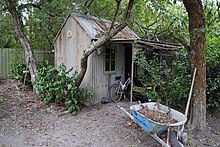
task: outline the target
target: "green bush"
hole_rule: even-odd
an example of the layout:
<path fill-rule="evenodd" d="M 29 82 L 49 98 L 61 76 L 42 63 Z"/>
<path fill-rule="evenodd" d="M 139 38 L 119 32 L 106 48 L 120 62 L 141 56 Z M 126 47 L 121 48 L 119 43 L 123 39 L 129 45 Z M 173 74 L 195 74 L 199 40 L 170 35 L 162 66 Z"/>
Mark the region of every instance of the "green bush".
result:
<path fill-rule="evenodd" d="M 27 67 L 26 66 L 23 61 L 19 60 L 15 62 L 11 65 L 12 67 L 11 75 L 10 75 L 12 78 L 17 80 L 23 83 L 24 81 L 25 78 L 25 83 L 27 84 L 31 84 L 31 79 L 30 74 Z"/>
<path fill-rule="evenodd" d="M 139 79 L 141 82 L 144 88 L 144 93 L 141 93 L 145 96 L 144 97 L 148 98 L 148 100 L 156 101 L 158 98 L 158 92 L 156 90 L 159 86 L 160 85 L 161 77 L 159 73 L 160 73 L 160 64 L 158 60 L 159 59 L 147 60 L 147 59 L 143 52 L 140 49 L 139 52 L 136 53 L 135 59 L 135 63 L 141 67 L 144 71 L 145 75 Z M 147 88 L 152 87 L 152 89 L 150 90 Z"/>
<path fill-rule="evenodd" d="M 163 103 L 179 110 L 184 110 L 188 96 L 191 84 L 192 79 L 191 75 L 190 66 L 188 62 L 186 53 L 182 52 L 178 52 L 180 58 L 178 60 L 174 61 L 168 66 L 165 62 L 161 63 L 156 59 L 151 60 L 147 60 L 143 53 L 138 53 L 135 61 L 139 66 L 145 70 L 145 77 L 141 79 L 142 83 L 144 87 L 153 86 L 156 88 L 153 90 L 147 90 L 145 87 L 145 91 L 144 95 L 148 97 L 148 99 L 155 101 L 159 100 Z M 206 76 L 207 86 L 206 90 L 207 94 L 206 96 L 207 100 L 207 108 L 220 109 L 220 98 L 219 100 L 220 94 L 220 55 L 219 48 L 207 51 L 206 64 L 206 69 L 207 73 Z M 155 82 L 150 82 L 153 80 Z M 163 71 L 160 70 L 163 69 Z"/>
<path fill-rule="evenodd" d="M 168 65 L 165 61 L 160 62 L 156 57 L 150 60 L 147 60 L 147 59 L 142 52 L 140 52 L 136 54 L 135 63 L 141 67 L 143 70 L 144 68 L 145 76 L 141 79 L 140 79 L 145 89 L 144 95 L 150 100 L 155 101 L 159 101 L 164 104 L 172 107 L 179 110 L 184 110 L 185 109 L 185 105 L 187 100 L 189 91 L 191 79 L 190 68 L 189 64 L 186 61 L 186 56 L 180 55 L 181 57 L 178 61 L 174 61 Z M 152 91 L 148 89 L 149 86 L 153 87 Z"/>
<path fill-rule="evenodd" d="M 38 72 L 37 78 L 38 78 L 37 82 L 35 83 L 36 89 L 36 91 L 40 96 L 46 103 L 47 104 L 55 102 L 55 103 L 59 104 L 63 104 L 67 107 L 69 112 L 73 112 L 71 113 L 74 114 L 78 111 L 80 110 L 80 105 L 79 100 L 82 100 L 90 96 L 91 96 L 91 91 L 87 90 L 89 89 L 81 88 L 77 87 L 75 83 L 78 77 L 78 73 L 77 72 L 73 72 L 73 69 L 67 70 L 64 64 L 61 64 L 57 69 L 54 67 L 50 65 L 46 64 L 46 66 L 42 67 Z"/>
<path fill-rule="evenodd" d="M 206 62 L 207 70 L 207 90 L 206 88 L 207 94 L 207 107 L 209 108 L 216 109 L 220 109 L 220 74 L 220 51 L 217 50 L 219 49 L 214 49 L 216 50 L 212 50 L 211 54 L 209 51 L 207 54 Z"/>
<path fill-rule="evenodd" d="M 161 85 L 161 89 L 159 93 L 159 97 L 161 98 L 164 103 L 178 110 L 185 110 L 186 103 L 187 101 L 190 88 L 191 79 L 190 68 L 189 64 L 186 61 L 188 60 L 179 60 L 177 61 L 173 61 L 169 71 L 163 79 L 164 83 Z"/>

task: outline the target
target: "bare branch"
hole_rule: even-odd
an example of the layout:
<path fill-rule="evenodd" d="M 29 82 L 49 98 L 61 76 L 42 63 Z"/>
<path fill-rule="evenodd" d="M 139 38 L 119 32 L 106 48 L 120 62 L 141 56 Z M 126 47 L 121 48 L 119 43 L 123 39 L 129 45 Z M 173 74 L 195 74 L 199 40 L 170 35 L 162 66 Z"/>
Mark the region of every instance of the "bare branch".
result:
<path fill-rule="evenodd" d="M 175 32 L 171 29 L 168 29 L 168 30 L 173 37 L 177 40 L 189 51 L 191 50 L 190 47 L 184 39 L 182 38 Z"/>
<path fill-rule="evenodd" d="M 148 29 L 155 24 L 161 20 L 157 20 L 155 21 L 146 27 L 145 29 Z"/>
<path fill-rule="evenodd" d="M 145 33 L 145 35 L 147 35 L 147 31 L 151 30 L 155 30 L 154 29 L 150 29 L 150 27 L 159 22 L 161 20 L 155 20 L 154 22 L 149 25 L 145 27 L 137 22 L 136 21 L 134 22 L 138 27 L 139 29 Z M 157 18 L 157 17 L 156 16 L 156 18 Z"/>
<path fill-rule="evenodd" d="M 86 0 L 84 5 L 83 8 L 85 9 L 85 13 L 83 14 L 87 14 L 89 12 L 89 8 L 92 4 L 94 1 L 95 0 Z"/>
<path fill-rule="evenodd" d="M 129 20 L 130 18 L 131 13 L 134 3 L 135 0 L 129 0 L 129 3 L 127 8 L 125 17 L 125 21 L 131 21 Z"/>
<path fill-rule="evenodd" d="M 89 8 L 93 2 L 95 0 L 90 0 L 90 1 L 86 7 Z"/>
<path fill-rule="evenodd" d="M 116 18 L 117 18 L 118 13 L 120 6 L 121 0 L 116 0 L 117 5 L 116 9 L 113 20 L 112 21 L 111 25 L 109 29 L 109 33 L 111 31 L 114 26 Z"/>

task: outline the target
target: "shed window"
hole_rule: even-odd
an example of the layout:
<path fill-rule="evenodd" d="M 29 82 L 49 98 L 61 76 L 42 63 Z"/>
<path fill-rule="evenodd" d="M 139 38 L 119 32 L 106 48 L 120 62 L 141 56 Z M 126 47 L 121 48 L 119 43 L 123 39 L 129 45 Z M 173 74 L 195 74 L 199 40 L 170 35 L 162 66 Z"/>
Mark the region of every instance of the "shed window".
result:
<path fill-rule="evenodd" d="M 105 58 L 105 72 L 114 72 L 115 70 L 115 48 L 113 48 L 107 47 L 105 50 L 106 53 Z"/>

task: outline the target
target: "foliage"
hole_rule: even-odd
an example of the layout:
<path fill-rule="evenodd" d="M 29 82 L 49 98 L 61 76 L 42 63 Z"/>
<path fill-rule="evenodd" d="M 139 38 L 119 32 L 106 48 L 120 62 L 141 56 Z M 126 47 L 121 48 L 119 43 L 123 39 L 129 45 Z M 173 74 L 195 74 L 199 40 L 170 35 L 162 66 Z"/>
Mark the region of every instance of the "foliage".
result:
<path fill-rule="evenodd" d="M 38 73 L 38 80 L 35 84 L 36 88 L 36 91 L 46 103 L 47 104 L 55 102 L 55 103 L 59 104 L 63 104 L 67 107 L 69 112 L 73 112 L 71 113 L 74 114 L 78 111 L 80 110 L 80 105 L 79 100 L 82 100 L 92 95 L 90 90 L 84 88 L 80 88 L 75 85 L 75 81 L 76 81 L 78 77 L 78 73 L 77 72 L 73 72 L 73 69 L 67 70 L 64 64 L 61 64 L 57 69 L 47 63 L 46 62 L 45 66 L 40 69 Z"/>
<path fill-rule="evenodd" d="M 145 71 L 145 75 L 141 80 L 142 83 L 145 89 L 144 95 L 149 99 L 153 101 L 159 101 L 179 110 L 184 109 L 185 109 L 185 105 L 187 98 L 187 96 L 189 92 L 190 82 L 191 82 L 190 75 L 190 67 L 188 63 L 186 61 L 186 57 L 183 53 L 178 56 L 180 56 L 179 60 L 171 62 L 173 63 L 168 66 L 169 65 L 165 62 L 167 61 L 158 62 L 160 61 L 156 58 L 148 60 L 146 58 L 142 52 L 139 52 L 136 56 L 136 58 L 135 63 L 141 67 Z M 149 86 L 153 87 L 153 89 L 148 89 Z"/>
<path fill-rule="evenodd" d="M 179 110 L 184 110 L 186 102 L 188 97 L 190 85 L 192 78 L 190 72 L 190 67 L 187 58 L 187 54 L 183 51 L 176 54 L 179 58 L 177 61 L 174 61 L 168 66 L 166 62 L 163 62 L 163 64 L 159 63 L 158 59 L 148 60 L 144 55 L 144 53 L 140 52 L 137 54 L 135 62 L 143 69 L 145 70 L 145 77 L 141 79 L 142 83 L 145 88 L 145 92 L 144 95 L 148 97 L 148 99 L 155 101 L 159 100 L 163 103 Z M 218 47 L 216 48 L 212 48 L 212 50 L 207 50 L 206 64 L 207 66 L 207 108 L 218 109 L 220 108 L 220 102 L 219 98 L 220 94 L 220 68 L 219 70 L 220 64 L 220 52 Z M 150 90 L 146 88 L 152 86 L 156 89 Z M 160 69 L 164 69 L 162 73 Z"/>
<path fill-rule="evenodd" d="M 153 101 L 156 101 L 158 97 L 158 91 L 157 93 L 156 89 L 160 84 L 161 76 L 159 75 L 160 69 L 159 63 L 157 59 L 151 60 L 147 60 L 144 53 L 141 51 L 140 51 L 136 53 L 135 63 L 141 67 L 141 68 L 145 70 L 145 76 L 140 79 L 141 82 L 144 88 L 145 93 L 144 91 L 143 95 Z M 150 91 L 149 88 L 152 88 Z"/>
<path fill-rule="evenodd" d="M 219 100 L 220 94 L 220 60 L 220 52 L 219 48 L 217 49 L 214 50 L 216 51 L 212 51 L 211 57 L 209 54 L 206 59 L 207 71 L 207 105 L 209 108 L 220 109 L 220 98 Z"/>
<path fill-rule="evenodd" d="M 17 38 L 16 38 L 14 29 L 12 23 L 12 19 L 10 15 L 6 13 L 0 13 L 0 48 L 12 48 L 10 47 L 16 48 L 20 48 L 20 45 Z M 1 7 L 1 3 L 0 5 Z"/>
<path fill-rule="evenodd" d="M 25 83 L 26 84 L 31 84 L 31 80 L 29 72 L 25 64 L 22 60 L 17 60 L 16 62 L 12 63 L 12 71 L 10 76 L 15 79 L 23 83 L 24 81 Z"/>
<path fill-rule="evenodd" d="M 73 1 L 65 0 L 59 1 L 54 0 L 50 1 L 44 1 L 42 4 L 36 3 L 39 7 L 29 7 L 26 9 L 29 14 L 25 19 L 26 19 L 27 23 L 25 24 L 26 34 L 28 34 L 30 40 L 34 49 L 41 50 L 52 50 L 53 44 L 53 39 L 55 38 L 56 34 L 62 25 L 63 21 L 64 21 L 68 14 L 74 11 Z"/>
<path fill-rule="evenodd" d="M 71 12 L 76 10 L 75 5 L 74 7 L 75 0 L 66 0 L 58 1 L 54 0 L 46 1 L 29 1 L 31 0 L 24 1 L 20 1 L 16 0 L 12 2 L 14 3 L 22 20 L 23 24 L 22 28 L 30 41 L 33 49 L 38 50 L 53 50 L 53 39 L 55 38 L 56 34 L 60 28 L 67 15 Z M 4 1 L 0 3 L 1 10 L 0 17 L 0 28 L 5 28 L 0 30 L 0 42 L 3 47 L 16 48 L 21 46 L 17 39 L 14 31 L 12 18 L 10 14 L 7 9 L 5 2 Z"/>
<path fill-rule="evenodd" d="M 188 62 L 187 63 L 187 58 L 185 54 L 183 53 L 182 53 L 178 56 L 181 57 L 177 60 L 172 62 L 170 69 L 169 70 L 168 68 L 169 72 L 167 72 L 165 78 L 163 78 L 164 83 L 161 85 L 161 89 L 159 93 L 159 97 L 161 98 L 163 102 L 172 107 L 177 109 L 178 110 L 185 110 L 186 102 L 187 101 L 190 88 L 191 78 L 190 66 Z"/>
<path fill-rule="evenodd" d="M 166 1 L 162 0 L 158 1 L 150 0 L 152 1 L 145 0 L 141 0 L 143 1 L 136 1 L 135 7 L 134 10 L 134 16 L 132 24 L 132 29 L 139 34 L 140 37 L 150 40 L 160 41 L 173 42 L 177 42 L 176 40 L 171 37 L 169 32 L 168 29 L 171 28 L 176 31 L 181 33 L 179 35 L 183 38 L 187 38 L 188 36 L 187 29 L 188 25 L 188 21 L 185 9 L 181 3 L 177 3 L 172 1 L 173 0 Z"/>
<path fill-rule="evenodd" d="M 220 31 L 219 27 L 220 23 L 219 18 L 220 20 L 220 14 L 219 7 L 220 6 L 216 7 L 215 1 L 208 2 L 205 8 L 205 14 L 207 22 L 206 35 L 206 64 L 207 70 L 206 68 L 207 74 L 207 79 L 206 77 L 207 83 L 207 90 L 206 88 L 207 94 L 207 107 L 209 108 L 216 109 L 220 109 L 220 101 L 219 96 L 220 98 L 220 67 L 220 46 L 219 42 L 220 36 Z"/>

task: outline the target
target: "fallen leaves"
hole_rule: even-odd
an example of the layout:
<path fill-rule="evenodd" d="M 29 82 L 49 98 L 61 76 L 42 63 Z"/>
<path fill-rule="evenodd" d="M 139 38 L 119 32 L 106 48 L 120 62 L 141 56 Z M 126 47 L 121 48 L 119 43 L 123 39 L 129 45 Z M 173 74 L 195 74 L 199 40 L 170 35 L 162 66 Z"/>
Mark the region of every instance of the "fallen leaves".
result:
<path fill-rule="evenodd" d="M 175 120 L 170 116 L 171 115 L 164 112 L 153 110 L 146 108 L 142 108 L 144 109 L 140 109 L 138 112 L 143 115 L 149 119 L 154 121 L 157 122 L 161 123 L 172 124 L 176 122 L 176 120 Z"/>

